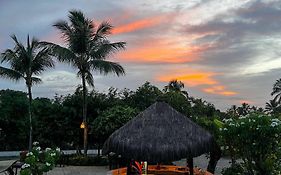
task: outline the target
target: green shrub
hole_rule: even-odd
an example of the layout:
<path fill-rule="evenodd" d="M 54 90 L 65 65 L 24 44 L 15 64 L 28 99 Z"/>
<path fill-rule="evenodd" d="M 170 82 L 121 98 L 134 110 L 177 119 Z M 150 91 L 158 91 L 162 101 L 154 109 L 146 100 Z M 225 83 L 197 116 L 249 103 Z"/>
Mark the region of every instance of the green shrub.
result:
<path fill-rule="evenodd" d="M 251 174 L 266 175 L 271 175 L 278 171 L 280 166 L 281 152 L 281 147 L 280 143 L 281 137 L 281 121 L 277 118 L 272 117 L 267 115 L 253 113 L 251 114 L 234 119 L 228 119 L 224 120 L 224 125 L 221 129 L 221 134 L 225 142 L 224 146 L 226 150 L 230 152 L 235 159 L 239 158 L 243 160 L 243 166 L 247 172 Z"/>
<path fill-rule="evenodd" d="M 34 141 L 32 150 L 24 155 L 21 156 L 22 159 L 24 163 L 21 168 L 20 175 L 43 175 L 43 173 L 52 170 L 59 159 L 60 155 L 60 149 L 58 148 L 55 149 L 47 148 L 45 150 L 41 150 L 41 147 L 40 147 L 38 142 L 35 142 Z"/>
<path fill-rule="evenodd" d="M 68 161 L 68 165 L 79 166 L 103 166 L 108 165 L 108 159 L 104 157 L 98 156 L 90 157 L 92 156 L 87 156 L 87 157 L 80 155 L 70 155 L 68 159 L 69 159 Z"/>
<path fill-rule="evenodd" d="M 222 175 L 245 175 L 243 167 L 239 164 L 235 164 L 230 167 L 226 168 L 225 167 L 222 171 Z"/>

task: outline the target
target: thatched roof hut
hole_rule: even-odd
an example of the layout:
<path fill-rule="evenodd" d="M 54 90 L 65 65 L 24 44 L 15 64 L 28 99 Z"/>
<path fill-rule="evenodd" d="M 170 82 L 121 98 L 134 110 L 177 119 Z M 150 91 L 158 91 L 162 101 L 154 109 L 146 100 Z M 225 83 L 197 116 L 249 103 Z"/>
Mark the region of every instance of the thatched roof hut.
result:
<path fill-rule="evenodd" d="M 156 102 L 111 135 L 105 143 L 103 149 L 103 153 L 105 154 L 113 152 L 118 154 L 125 158 L 143 161 L 158 162 L 167 162 L 189 157 L 189 158 L 196 157 L 204 153 L 209 152 L 213 139 L 212 135 L 187 117 L 180 113 L 164 102 Z"/>

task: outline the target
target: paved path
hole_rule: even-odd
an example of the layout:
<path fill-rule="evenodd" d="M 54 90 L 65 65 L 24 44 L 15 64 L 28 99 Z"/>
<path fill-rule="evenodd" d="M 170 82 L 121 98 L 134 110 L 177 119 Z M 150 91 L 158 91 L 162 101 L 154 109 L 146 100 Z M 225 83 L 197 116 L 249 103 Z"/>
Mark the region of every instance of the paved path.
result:
<path fill-rule="evenodd" d="M 48 175 L 106 175 L 108 168 L 107 166 L 66 166 L 64 167 L 57 167 L 55 168 L 51 171 L 46 174 Z M 194 161 L 194 166 L 197 166 L 203 169 L 206 169 L 207 167 L 208 161 L 205 155 L 193 159 L 195 160 Z M 222 168 L 229 166 L 229 159 L 221 158 L 218 163 L 216 171 L 216 174 L 220 174 Z M 5 167 L 9 166 L 11 163 L 15 161 L 16 160 L 7 160 L 5 161 L 0 161 L 0 170 L 1 170 Z M 176 165 L 182 166 L 185 166 L 186 162 L 185 160 L 183 160 L 174 162 Z"/>
<path fill-rule="evenodd" d="M 18 157 L 20 155 L 20 151 L 0 151 L 0 157 Z M 76 153 L 76 150 L 61 150 L 65 153 L 63 154 L 72 154 Z M 88 150 L 88 154 L 95 154 L 95 155 L 99 152 L 95 149 L 90 149 L 92 150 Z"/>

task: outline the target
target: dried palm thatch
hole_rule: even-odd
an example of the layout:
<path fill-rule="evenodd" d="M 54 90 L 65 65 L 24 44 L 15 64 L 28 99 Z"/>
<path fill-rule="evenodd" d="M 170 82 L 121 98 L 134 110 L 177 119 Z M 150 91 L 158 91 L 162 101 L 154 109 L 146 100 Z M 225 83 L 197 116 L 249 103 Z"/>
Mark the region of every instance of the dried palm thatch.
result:
<path fill-rule="evenodd" d="M 182 114 L 178 112 L 166 103 L 162 102 L 156 102 L 111 135 L 105 143 L 103 149 L 103 153 L 106 154 L 113 152 L 123 156 L 124 158 L 138 160 L 154 162 L 167 162 L 189 157 L 196 157 L 210 151 L 211 144 L 213 143 L 213 138 L 211 134 Z"/>

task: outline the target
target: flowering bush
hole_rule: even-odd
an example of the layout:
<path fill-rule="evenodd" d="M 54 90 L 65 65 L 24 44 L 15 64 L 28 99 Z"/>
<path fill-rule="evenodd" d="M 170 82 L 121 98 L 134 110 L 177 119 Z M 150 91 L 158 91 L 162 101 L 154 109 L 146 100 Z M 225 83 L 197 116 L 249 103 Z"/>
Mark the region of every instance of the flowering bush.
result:
<path fill-rule="evenodd" d="M 260 174 L 264 175 L 271 174 L 276 174 L 280 171 L 281 147 L 281 121 L 277 118 L 273 118 L 263 114 L 259 114 L 253 113 L 248 115 L 240 117 L 236 119 L 224 119 L 224 126 L 220 128 L 221 134 L 225 142 L 224 149 L 232 153 L 232 157 L 234 155 L 236 159 L 241 158 L 243 162 L 243 166 L 247 171 L 248 174 Z"/>
<path fill-rule="evenodd" d="M 55 149 L 47 148 L 44 150 L 41 149 L 38 142 L 34 142 L 33 145 L 32 151 L 27 153 L 25 158 L 24 161 L 23 159 L 24 163 L 21 168 L 20 174 L 23 175 L 42 175 L 44 171 L 45 172 L 52 170 L 59 158 L 60 154 L 60 149 L 58 148 Z"/>

